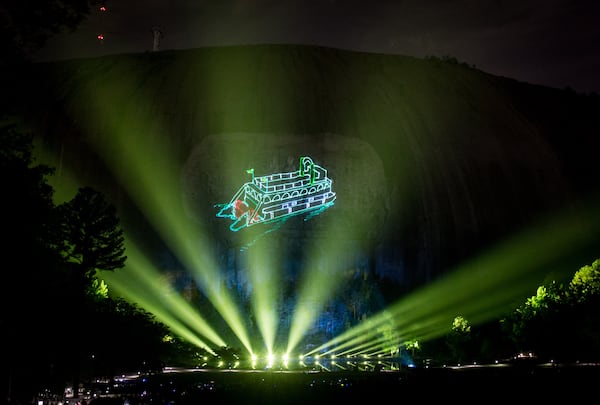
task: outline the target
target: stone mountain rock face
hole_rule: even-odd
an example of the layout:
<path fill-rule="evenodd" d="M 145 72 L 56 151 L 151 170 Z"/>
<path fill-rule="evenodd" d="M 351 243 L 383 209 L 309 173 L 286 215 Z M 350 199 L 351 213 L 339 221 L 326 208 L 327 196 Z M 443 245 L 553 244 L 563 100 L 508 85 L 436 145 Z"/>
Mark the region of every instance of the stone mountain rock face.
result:
<path fill-rule="evenodd" d="M 136 204 L 128 204 L 129 192 L 119 179 L 135 149 L 144 151 L 152 145 L 163 152 L 153 160 L 144 152 L 134 158 L 139 167 L 153 168 L 167 154 L 174 166 L 172 182 L 178 182 L 186 216 L 209 228 L 220 246 L 235 249 L 239 241 L 227 230 L 229 223 L 214 217 L 216 203 L 225 203 L 248 178 L 245 170 L 253 166 L 257 175 L 296 169 L 299 157 L 306 155 L 327 169 L 338 197 L 334 206 L 320 217 L 305 223 L 298 221 L 272 234 L 302 247 L 300 240 L 315 237 L 359 240 L 361 260 L 375 274 L 395 281 L 404 289 L 425 282 L 517 231 L 535 219 L 598 193 L 600 182 L 592 151 L 598 147 L 598 98 L 530 85 L 490 75 L 464 65 L 401 56 L 368 54 L 314 47 L 270 46 L 229 47 L 116 56 L 36 65 L 37 80 L 26 82 L 14 98 L 22 105 L 28 126 L 38 133 L 45 161 L 60 169 L 58 183 L 68 170 L 77 174 L 78 182 L 102 188 L 127 210 L 135 210 Z M 336 232 L 329 231 L 328 222 L 336 222 Z"/>

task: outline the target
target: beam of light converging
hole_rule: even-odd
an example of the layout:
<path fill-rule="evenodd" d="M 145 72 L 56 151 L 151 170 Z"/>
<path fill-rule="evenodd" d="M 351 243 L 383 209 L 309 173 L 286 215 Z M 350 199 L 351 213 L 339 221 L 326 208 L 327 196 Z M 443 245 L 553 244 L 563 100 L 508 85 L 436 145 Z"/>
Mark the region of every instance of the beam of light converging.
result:
<path fill-rule="evenodd" d="M 296 305 L 288 337 L 285 353 L 292 353 L 299 343 L 306 332 L 318 317 L 327 300 L 332 299 L 337 293 L 342 281 L 348 276 L 348 271 L 353 271 L 353 257 L 347 253 L 353 251 L 352 242 L 343 243 L 339 240 L 334 238 L 319 239 L 320 244 L 307 252 L 306 261 L 297 294 Z M 328 221 L 326 228 L 334 233 L 343 231 Z"/>
<path fill-rule="evenodd" d="M 232 245 L 240 251 L 236 255 L 240 261 L 237 265 L 243 268 L 247 277 L 251 310 L 251 315 L 260 334 L 261 342 L 252 342 L 255 349 L 260 345 L 264 346 L 267 357 L 273 356 L 276 336 L 278 329 L 278 298 L 281 286 L 281 250 L 264 240 L 266 230 L 272 225 L 260 224 L 251 229 L 247 228 L 240 232 L 234 232 L 227 229 L 230 225 L 229 221 L 223 220 L 221 225 L 231 233 Z M 227 204 L 244 183 L 253 181 L 256 164 L 264 164 L 265 157 L 260 157 L 258 150 L 264 147 L 268 140 L 259 134 L 237 134 L 225 133 L 214 136 L 209 136 L 202 146 L 201 150 L 202 156 L 194 156 L 199 160 L 204 161 L 206 156 L 212 153 L 218 153 L 219 158 L 210 166 L 210 176 L 215 176 L 213 182 L 221 186 L 217 192 L 217 197 L 224 198 L 219 204 Z M 218 93 L 218 89 L 213 87 L 212 92 Z M 214 215 L 220 210 L 216 208 Z M 256 173 L 260 175 L 268 173 Z"/>
<path fill-rule="evenodd" d="M 199 347 L 214 355 L 215 353 L 210 346 L 203 341 L 185 325 L 162 307 L 156 304 L 156 297 L 149 297 L 145 293 L 137 288 L 130 287 L 135 284 L 136 280 L 131 278 L 123 277 L 115 278 L 112 274 L 105 277 L 106 281 L 110 284 L 110 288 L 115 290 L 121 296 L 130 302 L 136 303 L 149 312 L 176 334 Z"/>
<path fill-rule="evenodd" d="M 383 342 L 391 342 L 386 338 L 382 336 L 374 340 L 370 340 L 357 345 L 352 347 L 352 349 L 345 352 L 338 353 L 336 350 L 336 356 L 356 356 L 368 353 L 372 351 L 374 347 L 378 347 Z"/>
<path fill-rule="evenodd" d="M 350 345 L 349 349 L 339 354 L 336 350 L 331 350 L 332 352 L 336 352 L 337 355 L 354 356 L 369 356 L 379 351 L 392 352 L 397 352 L 399 344 L 396 342 L 400 342 L 403 340 L 394 325 L 389 324 L 385 324 L 377 328 L 371 338 L 367 337 L 363 338 L 359 337 L 356 342 Z"/>
<path fill-rule="evenodd" d="M 326 301 L 334 296 L 345 275 L 346 271 L 352 266 L 352 259 L 347 256 L 348 248 L 334 239 L 322 239 L 319 252 L 316 248 L 308 255 L 298 292 L 294 315 L 289 333 L 286 353 L 292 353 L 306 332 L 316 320 Z"/>
<path fill-rule="evenodd" d="M 211 327 L 206 320 L 164 282 L 160 273 L 141 252 L 133 240 L 126 234 L 126 251 L 127 259 L 125 268 L 114 272 L 102 272 L 101 276 L 108 282 L 110 287 L 114 288 L 118 293 L 129 301 L 139 304 L 177 334 L 194 344 L 214 354 L 213 350 L 202 340 L 197 335 L 199 334 L 218 346 L 222 346 L 226 344 Z M 65 168 L 61 176 L 61 181 L 53 186 L 57 190 L 59 203 L 74 197 L 70 194 L 79 187 L 75 177 L 69 169 Z"/>
<path fill-rule="evenodd" d="M 108 284 L 110 289 L 114 288 L 117 293 L 129 301 L 140 305 L 176 333 L 191 342 L 213 354 L 212 348 L 197 336 L 199 335 L 222 347 L 225 343 L 203 318 L 176 292 L 162 278 L 160 274 L 144 256 L 136 249 L 134 244 L 128 242 L 127 251 L 128 257 L 126 267 L 114 272 L 104 272 L 100 275 Z"/>
<path fill-rule="evenodd" d="M 372 317 L 316 348 L 311 353 L 327 349 L 331 351 L 336 349 L 362 345 L 371 341 L 386 342 L 373 333 L 379 327 L 389 323 L 392 317 L 394 326 L 401 335 L 401 339 L 391 339 L 391 343 L 413 339 L 424 340 L 436 338 L 448 332 L 454 317 L 461 315 L 472 324 L 478 324 L 504 315 L 518 305 L 541 284 L 548 275 L 557 272 L 572 274 L 576 269 L 576 260 L 581 260 L 582 255 L 588 255 L 587 260 L 591 260 L 600 248 L 600 212 L 593 203 L 574 211 L 565 212 L 541 222 L 512 237 L 481 256 L 463 264 L 431 284 L 388 307 L 385 311 Z"/>
<path fill-rule="evenodd" d="M 399 353 L 399 347 L 404 340 L 399 336 L 389 336 L 383 335 L 378 338 L 364 343 L 356 347 L 351 353 L 352 356 L 361 356 L 370 358 L 386 354 L 391 356 L 395 353 Z"/>
<path fill-rule="evenodd" d="M 361 343 L 375 338 L 386 331 L 395 329 L 389 326 L 393 323 L 393 319 L 391 315 L 387 310 L 384 310 L 378 314 L 379 322 L 373 322 L 372 318 L 368 318 L 358 327 L 362 326 L 361 333 L 347 338 L 347 340 L 343 341 L 345 339 L 343 335 L 316 348 L 307 353 L 307 355 L 320 352 L 325 355 L 333 353 L 340 354 L 350 354 L 362 348 Z M 346 349 L 346 351 L 339 352 L 343 349 Z M 332 344 L 336 344 L 333 346 L 327 347 Z"/>
<path fill-rule="evenodd" d="M 90 99 L 95 107 L 94 111 L 102 111 L 102 122 L 95 116 L 87 116 L 92 134 L 102 128 L 102 136 L 92 137 L 93 145 L 115 176 L 125 188 L 139 208 L 183 264 L 191 271 L 213 305 L 247 350 L 252 354 L 252 349 L 247 335 L 246 325 L 242 320 L 236 303 L 225 286 L 216 264 L 212 259 L 209 242 L 206 237 L 200 230 L 200 223 L 194 223 L 186 216 L 180 186 L 180 175 L 174 152 L 169 147 L 166 137 L 161 131 L 161 125 L 157 120 L 140 113 L 140 108 L 136 101 L 142 105 L 146 100 L 139 100 L 129 81 L 90 86 Z"/>
<path fill-rule="evenodd" d="M 251 250 L 247 251 L 248 268 L 248 275 L 252 284 L 252 292 L 251 296 L 253 313 L 256 319 L 257 326 L 260 331 L 268 355 L 272 354 L 274 349 L 275 338 L 278 326 L 278 317 L 277 308 L 279 308 L 277 296 L 280 292 L 280 281 L 279 272 L 276 272 L 279 260 L 266 250 L 264 244 L 259 244 L 254 246 Z"/>
<path fill-rule="evenodd" d="M 284 266 L 281 262 L 281 253 L 288 246 L 271 233 L 275 229 L 297 222 L 290 219 L 291 215 L 284 215 L 283 218 L 270 219 L 272 222 L 248 225 L 236 229 L 232 236 L 240 241 L 248 261 L 247 272 L 253 289 L 251 297 L 253 312 L 268 354 L 273 354 L 275 337 L 279 331 L 285 332 L 281 326 L 277 324 L 277 308 L 283 309 L 277 299 L 281 284 L 280 274 Z M 277 160 L 279 165 L 265 172 L 264 165 L 270 159 L 261 148 L 271 141 L 276 146 L 281 140 L 273 137 L 260 135 L 244 136 L 225 134 L 219 137 L 213 137 L 208 143 L 210 147 L 221 151 L 220 156 L 218 174 L 229 179 L 221 183 L 231 186 L 237 181 L 237 186 L 231 188 L 231 195 L 225 195 L 225 205 L 219 209 L 230 213 L 232 209 L 230 202 L 234 194 L 238 199 L 245 202 L 248 193 L 252 193 L 255 189 L 238 188 L 245 183 L 254 179 L 255 162 L 260 166 L 255 175 L 269 182 L 270 176 L 275 176 L 275 184 L 280 174 L 285 179 L 288 174 L 301 170 L 306 159 L 315 164 L 308 156 L 288 156 L 288 161 Z M 307 303 L 296 317 L 300 320 L 301 327 L 296 326 L 291 333 L 299 338 L 312 321 L 325 300 L 329 297 L 337 284 L 335 280 L 340 271 L 334 270 L 325 275 L 318 271 L 314 271 L 313 280 L 307 279 L 304 292 L 299 299 Z M 339 258 L 329 258 L 327 264 L 315 259 L 310 265 L 314 268 L 319 267 L 326 272 L 329 263 L 333 269 L 340 263 Z M 321 251 L 319 256 L 336 255 L 335 253 Z M 276 201 L 278 190 L 272 190 L 273 196 L 268 197 Z M 239 164 L 246 159 L 248 163 L 245 167 Z M 284 353 L 288 355 L 293 347 L 289 347 Z M 252 196 L 251 203 L 257 200 L 256 196 Z M 245 171 L 249 171 L 253 175 L 249 177 Z M 300 215 L 293 218 L 297 221 Z M 257 146 L 257 138 L 261 139 Z M 312 212 L 307 215 L 317 215 Z"/>
<path fill-rule="evenodd" d="M 385 193 L 385 179 L 381 162 L 374 150 L 366 143 L 356 139 L 353 148 L 355 153 L 332 160 L 326 164 L 337 169 L 330 170 L 333 190 L 337 192 L 337 203 L 318 217 L 319 227 L 312 240 L 305 248 L 305 259 L 304 272 L 298 292 L 297 303 L 289 334 L 286 352 L 291 353 L 301 341 L 303 337 L 318 318 L 326 302 L 336 297 L 343 282 L 353 277 L 358 269 L 357 260 L 365 248 L 369 237 L 379 225 L 382 210 L 380 206 L 384 196 L 379 193 Z M 351 175 L 334 177 L 334 173 Z"/>

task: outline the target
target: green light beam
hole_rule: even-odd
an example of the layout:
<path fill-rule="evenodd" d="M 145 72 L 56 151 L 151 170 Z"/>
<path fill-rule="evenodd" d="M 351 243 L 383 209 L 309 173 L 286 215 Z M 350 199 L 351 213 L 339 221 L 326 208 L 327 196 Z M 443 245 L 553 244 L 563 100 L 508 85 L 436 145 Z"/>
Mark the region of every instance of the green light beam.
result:
<path fill-rule="evenodd" d="M 359 349 L 362 342 L 367 341 L 375 336 L 380 334 L 380 331 L 374 328 L 367 331 L 365 333 L 355 337 L 335 346 L 326 346 L 322 345 L 321 348 L 314 349 L 311 353 L 313 353 L 321 350 L 325 347 L 331 347 L 328 351 L 323 352 L 324 356 L 331 353 L 337 353 L 339 356 L 343 353 L 349 353 Z M 340 353 L 341 349 L 352 348 L 345 352 L 341 352 Z"/>
<path fill-rule="evenodd" d="M 253 311 L 268 354 L 273 354 L 275 338 L 278 326 L 277 322 L 278 320 L 277 314 L 278 302 L 277 298 L 281 284 L 280 280 L 279 273 L 275 271 L 278 260 L 267 252 L 264 244 L 261 243 L 254 246 L 247 252 L 248 268 L 248 273 L 253 287 L 253 291 L 251 296 Z"/>
<path fill-rule="evenodd" d="M 386 323 L 394 322 L 391 312 L 385 308 L 384 310 L 372 317 L 366 319 L 357 325 L 347 330 L 341 334 L 328 341 L 308 352 L 306 356 L 329 348 L 332 348 L 328 350 L 335 350 L 339 348 L 345 348 L 361 342 L 364 340 L 369 339 L 374 335 L 378 333 L 379 328 Z M 346 341 L 346 343 L 340 343 Z"/>
<path fill-rule="evenodd" d="M 93 144 L 115 176 L 126 188 L 136 203 L 180 260 L 196 277 L 211 302 L 247 350 L 252 352 L 245 325 L 242 321 L 236 304 L 226 289 L 222 288 L 221 277 L 208 249 L 209 244 L 206 238 L 199 230 L 200 224 L 192 223 L 186 215 L 180 187 L 179 165 L 175 163 L 174 154 L 155 119 L 146 117 L 139 113 L 135 100 L 129 97 L 115 98 L 119 94 L 133 92 L 125 82 L 118 84 L 106 84 L 90 89 L 90 95 L 98 110 L 106 110 L 100 123 L 95 116 L 89 118 L 92 129 L 104 128 L 103 137 L 97 136 L 92 139 Z"/>
<path fill-rule="evenodd" d="M 156 316 L 174 331 L 191 342 L 212 352 L 209 347 L 186 327 L 168 313 L 176 313 L 178 318 L 185 319 L 197 333 L 204 336 L 216 345 L 222 346 L 226 344 L 201 316 L 196 312 L 179 296 L 170 291 L 166 290 L 159 273 L 138 249 L 132 238 L 128 237 L 126 232 L 126 249 L 128 257 L 126 267 L 115 273 L 103 272 L 104 278 L 108 281 L 128 299 L 141 305 Z M 55 198 L 57 204 L 71 199 L 82 184 L 66 165 L 62 170 L 57 176 L 59 180 L 52 184 L 56 191 Z M 162 302 L 169 308 L 169 312 L 160 309 L 154 302 Z M 139 291 L 135 294 L 130 293 L 135 287 L 140 288 L 140 280 L 145 287 L 143 291 Z M 55 161 L 49 152 L 45 151 L 42 156 L 46 160 Z M 128 275 L 130 270 L 138 277 L 134 279 Z"/>
<path fill-rule="evenodd" d="M 426 287 L 391 306 L 386 311 L 367 320 L 326 343 L 321 347 L 332 347 L 337 343 L 354 338 L 353 344 L 372 337 L 364 332 L 383 324 L 392 316 L 400 333 L 405 334 L 403 328 L 411 330 L 413 335 L 418 335 L 421 328 L 429 336 L 437 336 L 449 330 L 452 319 L 458 315 L 464 316 L 473 324 L 472 319 L 479 323 L 504 314 L 515 307 L 515 303 L 521 301 L 541 283 L 550 270 L 554 268 L 553 263 L 559 263 L 585 248 L 597 246 L 597 237 L 600 232 L 600 216 L 598 210 L 592 205 L 579 210 L 565 213 L 532 227 L 500 244 L 489 252 L 460 266 L 455 270 Z"/>
<path fill-rule="evenodd" d="M 313 242 L 305 250 L 306 263 L 299 296 L 298 303 L 290 329 L 288 340 L 288 352 L 294 350 L 308 330 L 320 314 L 325 303 L 336 296 L 345 279 L 358 269 L 354 259 L 357 253 L 368 249 L 370 238 L 377 226 L 378 220 L 361 214 L 365 212 L 380 212 L 379 199 L 369 195 L 370 190 L 378 190 L 386 188 L 382 163 L 377 154 L 367 143 L 363 143 L 360 152 L 351 156 L 338 157 L 336 161 L 321 162 L 330 169 L 333 189 L 337 192 L 336 204 L 319 217 L 322 236 L 318 238 L 313 238 Z M 368 184 L 373 186 L 369 191 L 361 189 L 357 184 Z M 370 175 L 374 170 L 382 175 L 374 179 Z M 343 111 L 335 111 L 334 114 L 343 114 Z M 349 174 L 343 178 L 338 176 L 342 174 Z"/>
<path fill-rule="evenodd" d="M 154 315 L 159 320 L 170 328 L 174 332 L 188 341 L 205 350 L 214 355 L 216 355 L 212 348 L 199 338 L 187 327 L 169 313 L 161 306 L 156 304 L 154 297 L 148 297 L 136 289 L 132 289 L 131 284 L 135 285 L 135 280 L 128 280 L 124 278 L 115 277 L 115 273 L 105 274 L 104 280 L 108 282 L 111 288 L 114 288 L 119 295 L 131 302 L 138 303 L 146 310 Z"/>
<path fill-rule="evenodd" d="M 136 295 L 140 299 L 146 298 L 144 307 L 154 313 L 163 313 L 167 310 L 183 321 L 197 333 L 205 337 L 218 346 L 225 346 L 225 342 L 219 336 L 210 326 L 208 322 L 197 312 L 178 294 L 168 284 L 164 283 L 160 274 L 140 251 L 132 240 L 128 239 L 126 244 L 127 260 L 125 268 L 113 273 L 104 272 L 103 277 L 110 283 L 114 282 L 129 285 L 129 291 L 139 291 Z"/>
<path fill-rule="evenodd" d="M 336 241 L 324 240 L 319 253 L 309 254 L 300 286 L 295 310 L 288 338 L 286 353 L 292 353 L 306 331 L 317 318 L 326 300 L 334 296 L 344 277 L 347 269 L 352 268 L 352 263 L 346 252 L 353 250 L 346 250 Z"/>

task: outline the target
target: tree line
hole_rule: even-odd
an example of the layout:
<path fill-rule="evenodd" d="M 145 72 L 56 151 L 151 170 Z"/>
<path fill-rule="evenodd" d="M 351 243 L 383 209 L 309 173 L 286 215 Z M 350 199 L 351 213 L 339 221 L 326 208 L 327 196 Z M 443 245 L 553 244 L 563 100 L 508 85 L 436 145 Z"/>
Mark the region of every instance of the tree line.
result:
<path fill-rule="evenodd" d="M 534 295 L 530 297 L 507 314 L 482 325 L 473 325 L 465 317 L 458 315 L 454 318 L 447 334 L 439 338 L 421 344 L 416 354 L 416 363 L 453 364 L 491 363 L 497 360 L 504 361 L 517 361 L 522 358 L 537 363 L 547 362 L 562 363 L 597 363 L 600 359 L 600 257 L 574 272 L 572 279 L 565 284 L 552 280 L 538 287 Z"/>

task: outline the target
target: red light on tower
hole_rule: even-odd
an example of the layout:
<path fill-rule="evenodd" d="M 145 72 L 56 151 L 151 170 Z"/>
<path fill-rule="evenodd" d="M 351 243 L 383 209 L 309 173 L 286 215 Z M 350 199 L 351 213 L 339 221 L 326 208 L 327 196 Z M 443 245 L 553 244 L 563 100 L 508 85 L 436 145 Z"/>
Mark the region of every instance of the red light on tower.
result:
<path fill-rule="evenodd" d="M 98 33 L 97 38 L 99 41 L 103 41 L 104 39 L 104 38 L 103 34 L 99 34 Z"/>
<path fill-rule="evenodd" d="M 100 6 L 99 10 L 103 12 L 105 12 L 107 10 L 105 6 Z"/>

